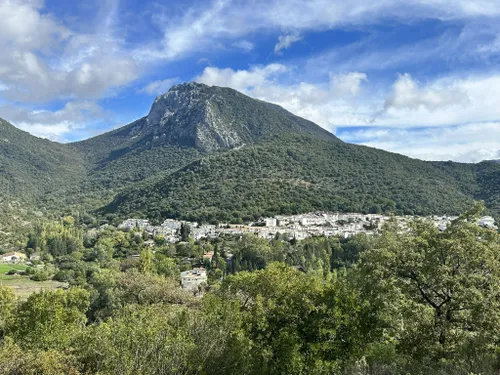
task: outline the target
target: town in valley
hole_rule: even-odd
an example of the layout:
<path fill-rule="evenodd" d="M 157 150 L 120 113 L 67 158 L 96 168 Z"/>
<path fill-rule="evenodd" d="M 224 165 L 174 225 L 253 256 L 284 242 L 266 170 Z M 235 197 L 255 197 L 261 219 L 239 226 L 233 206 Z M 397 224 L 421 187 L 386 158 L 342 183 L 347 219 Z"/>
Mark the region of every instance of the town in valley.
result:
<path fill-rule="evenodd" d="M 175 243 L 181 240 L 180 231 L 183 224 L 190 227 L 190 236 L 196 240 L 204 238 L 216 238 L 222 235 L 236 235 L 253 234 L 261 238 L 265 238 L 270 240 L 279 236 L 280 238 L 300 240 L 314 236 L 324 236 L 328 237 L 335 236 L 346 238 L 362 233 L 370 235 L 378 233 L 387 222 L 394 219 L 402 228 L 416 216 L 393 216 L 378 214 L 346 213 L 319 212 L 295 215 L 278 215 L 245 224 L 200 224 L 195 222 L 167 219 L 160 225 L 152 225 L 148 219 L 140 219 L 128 218 L 117 227 L 123 230 L 140 230 L 154 236 L 161 236 L 171 243 Z M 421 217 L 433 222 L 440 230 L 444 230 L 453 221 L 459 217 L 453 216 L 438 216 Z M 477 221 L 478 225 L 492 229 L 497 229 L 494 218 L 490 216 L 483 216 Z"/>

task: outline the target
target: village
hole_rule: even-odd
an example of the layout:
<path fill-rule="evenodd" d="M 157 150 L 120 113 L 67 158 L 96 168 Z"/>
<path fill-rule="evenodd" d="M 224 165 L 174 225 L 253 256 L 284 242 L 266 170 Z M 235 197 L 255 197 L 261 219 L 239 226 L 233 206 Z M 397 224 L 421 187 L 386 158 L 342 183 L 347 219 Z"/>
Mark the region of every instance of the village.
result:
<path fill-rule="evenodd" d="M 146 219 L 127 219 L 117 227 L 122 230 L 140 230 L 154 236 L 163 236 L 168 242 L 175 243 L 181 241 L 181 226 L 189 226 L 189 236 L 195 240 L 206 238 L 215 238 L 226 235 L 238 236 L 239 235 L 252 234 L 270 240 L 278 237 L 291 240 L 301 240 L 314 236 L 324 236 L 328 237 L 335 236 L 347 238 L 363 233 L 370 235 L 377 234 L 388 221 L 394 220 L 400 228 L 405 228 L 409 222 L 416 218 L 412 216 L 390 216 L 375 214 L 318 212 L 298 215 L 279 215 L 243 225 L 239 224 L 226 224 L 212 225 L 169 219 L 165 220 L 160 226 L 154 226 Z M 207 270 L 202 267 L 198 267 L 181 272 L 181 288 L 195 292 L 207 284 Z M 458 217 L 450 216 L 432 216 L 424 218 L 433 222 L 439 230 L 445 230 L 450 223 Z M 492 229 L 497 229 L 494 218 L 485 216 L 478 220 L 475 224 Z M 204 254 L 203 258 L 210 262 L 214 252 Z"/>
<path fill-rule="evenodd" d="M 224 235 L 235 235 L 252 234 L 270 240 L 279 236 L 283 238 L 299 240 L 314 236 L 324 236 L 328 237 L 335 236 L 346 238 L 362 233 L 370 235 L 378 233 L 385 223 L 394 219 L 400 227 L 404 228 L 408 222 L 416 218 L 415 216 L 390 216 L 377 214 L 319 212 L 296 215 L 279 215 L 246 224 L 229 224 L 223 223 L 217 225 L 167 219 L 160 226 L 153 226 L 148 219 L 127 219 L 117 227 L 123 230 L 140 230 L 154 236 L 163 236 L 168 242 L 175 243 L 181 241 L 180 230 L 183 224 L 190 227 L 190 237 L 196 240 L 204 238 L 214 238 Z M 444 230 L 457 217 L 449 216 L 432 216 L 422 218 L 431 220 L 440 230 Z M 476 221 L 478 225 L 496 230 L 494 217 L 485 216 Z"/>
<path fill-rule="evenodd" d="M 406 228 L 409 222 L 416 218 L 412 216 L 392 216 L 376 214 L 346 213 L 317 212 L 297 215 L 279 215 L 244 224 L 200 224 L 193 222 L 167 219 L 160 225 L 152 225 L 148 219 L 134 219 L 130 218 L 122 222 L 117 228 L 122 231 L 144 233 L 150 237 L 162 237 L 169 243 L 177 243 L 189 238 L 193 240 L 210 239 L 226 236 L 236 237 L 246 235 L 253 235 L 268 240 L 272 240 L 276 238 L 289 241 L 297 241 L 316 236 L 350 238 L 359 234 L 373 235 L 379 233 L 386 222 L 393 221 L 402 229 Z M 204 263 L 211 264 L 214 251 L 203 254 L 203 262 L 197 266 L 192 263 L 192 259 L 187 259 L 195 268 L 184 270 L 180 273 L 181 288 L 197 293 L 208 281 L 207 270 L 203 267 Z M 0 255 L 0 263 L 9 264 L 28 264 L 26 254 L 18 252 L 11 252 Z M 446 216 L 429 216 L 421 219 L 430 220 L 439 230 L 443 230 L 458 217 Z M 477 220 L 476 224 L 486 228 L 497 229 L 494 219 L 488 215 Z M 145 245 L 155 246 L 155 241 L 151 239 L 145 241 Z M 232 254 L 228 251 L 226 262 L 230 263 Z M 130 256 L 138 259 L 139 254 Z M 34 260 L 36 256 L 31 256 L 30 261 Z"/>

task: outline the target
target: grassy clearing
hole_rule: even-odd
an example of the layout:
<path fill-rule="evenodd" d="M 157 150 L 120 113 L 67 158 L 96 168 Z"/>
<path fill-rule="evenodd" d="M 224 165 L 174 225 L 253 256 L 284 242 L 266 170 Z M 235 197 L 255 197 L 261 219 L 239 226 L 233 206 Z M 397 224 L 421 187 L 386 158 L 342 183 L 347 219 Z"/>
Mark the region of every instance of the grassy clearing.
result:
<path fill-rule="evenodd" d="M 24 271 L 27 267 L 28 266 L 22 264 L 0 264 L 0 281 L 5 280 L 10 280 L 16 278 L 20 277 L 19 276 L 13 275 L 8 275 L 7 272 L 11 271 L 9 270 Z"/>
<path fill-rule="evenodd" d="M 31 294 L 37 292 L 48 290 L 53 290 L 58 288 L 68 286 L 64 283 L 50 280 L 41 282 L 33 281 L 26 277 L 22 276 L 18 276 L 10 279 L 0 279 L 0 286 L 4 286 L 9 287 L 13 290 L 15 294 L 22 298 L 27 298 Z"/>
<path fill-rule="evenodd" d="M 6 275 L 10 270 L 23 271 L 29 266 L 21 264 L 0 264 L 0 286 L 5 286 L 11 288 L 17 296 L 23 299 L 28 297 L 30 294 L 44 290 L 52 290 L 66 285 L 67 284 L 51 280 L 40 282 L 31 280 L 29 277 L 20 275 Z"/>
<path fill-rule="evenodd" d="M 11 270 L 22 271 L 26 269 L 27 267 L 26 265 L 20 264 L 0 264 L 0 275 L 2 275 L 6 273 Z"/>

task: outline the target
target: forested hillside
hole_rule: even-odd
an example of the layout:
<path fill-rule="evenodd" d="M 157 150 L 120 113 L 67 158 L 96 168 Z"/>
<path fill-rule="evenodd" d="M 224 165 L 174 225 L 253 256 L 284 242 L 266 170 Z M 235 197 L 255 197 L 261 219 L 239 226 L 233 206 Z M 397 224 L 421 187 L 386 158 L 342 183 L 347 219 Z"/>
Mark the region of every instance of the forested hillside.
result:
<path fill-rule="evenodd" d="M 431 215 L 436 213 L 459 214 L 475 199 L 485 199 L 495 207 L 494 197 L 498 197 L 499 165 L 491 162 L 478 165 L 450 163 L 436 164 L 421 161 L 371 148 L 317 139 L 312 137 L 297 135 L 293 136 L 278 136 L 271 141 L 203 158 L 174 173 L 138 185 L 119 194 L 111 204 L 106 207 L 105 212 L 117 212 L 122 215 L 131 214 L 155 218 L 172 217 L 192 220 L 215 221 L 255 220 L 260 217 L 322 210 L 360 212 L 393 212 L 398 214 Z"/>
<path fill-rule="evenodd" d="M 494 214 L 499 212 L 499 192 L 500 164 L 486 161 L 475 165 L 449 162 L 425 162 L 371 148 L 345 143 L 313 123 L 296 116 L 275 105 L 252 99 L 232 89 L 189 83 L 176 86 L 155 100 L 148 115 L 126 126 L 87 140 L 70 144 L 61 144 L 37 138 L 17 129 L 3 120 L 0 127 L 0 187 L 4 204 L 10 204 L 14 200 L 25 202 L 26 208 L 46 208 L 56 213 L 69 209 L 124 216 L 137 215 L 153 218 L 178 217 L 204 221 L 235 221 L 253 220 L 263 215 L 323 210 L 373 212 L 390 212 L 419 215 L 460 213 L 474 200 L 483 199 Z"/>
<path fill-rule="evenodd" d="M 5 120 L 0 119 L 0 200 L 9 199 L 34 203 L 36 199 L 43 201 L 45 194 L 49 193 L 63 196 L 76 189 L 85 173 L 85 163 L 82 155 L 65 145 L 38 138 L 16 128 Z"/>

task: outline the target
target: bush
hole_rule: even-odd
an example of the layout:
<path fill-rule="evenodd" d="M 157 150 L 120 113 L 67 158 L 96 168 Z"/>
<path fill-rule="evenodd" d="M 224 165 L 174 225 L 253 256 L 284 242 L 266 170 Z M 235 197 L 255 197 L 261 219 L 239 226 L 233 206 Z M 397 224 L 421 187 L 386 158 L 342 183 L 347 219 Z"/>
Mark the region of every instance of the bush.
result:
<path fill-rule="evenodd" d="M 45 270 L 36 270 L 34 274 L 31 278 L 31 280 L 36 281 L 45 281 L 49 280 L 50 276 Z"/>

